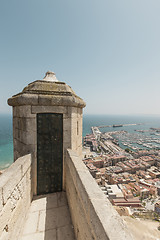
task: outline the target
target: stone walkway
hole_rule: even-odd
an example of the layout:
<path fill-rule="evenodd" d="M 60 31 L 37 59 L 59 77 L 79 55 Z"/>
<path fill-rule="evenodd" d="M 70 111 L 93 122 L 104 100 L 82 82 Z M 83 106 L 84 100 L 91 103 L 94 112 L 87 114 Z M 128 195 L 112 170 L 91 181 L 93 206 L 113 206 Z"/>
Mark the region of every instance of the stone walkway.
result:
<path fill-rule="evenodd" d="M 68 206 L 65 193 L 63 192 L 58 192 L 60 193 L 55 193 L 36 197 L 32 202 L 29 211 L 23 231 L 23 234 L 21 240 L 75 240 L 74 234 L 74 230 L 72 226 L 69 209 Z"/>

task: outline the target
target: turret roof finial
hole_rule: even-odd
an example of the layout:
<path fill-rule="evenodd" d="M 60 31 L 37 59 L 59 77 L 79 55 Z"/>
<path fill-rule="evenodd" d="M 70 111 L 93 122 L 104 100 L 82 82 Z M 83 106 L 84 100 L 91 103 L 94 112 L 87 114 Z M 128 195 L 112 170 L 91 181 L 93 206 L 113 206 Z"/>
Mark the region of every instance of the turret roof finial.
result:
<path fill-rule="evenodd" d="M 54 82 L 58 82 L 58 81 L 54 72 L 49 71 L 47 72 L 46 73 L 46 74 L 44 78 L 43 79 L 43 80 L 48 81 Z"/>

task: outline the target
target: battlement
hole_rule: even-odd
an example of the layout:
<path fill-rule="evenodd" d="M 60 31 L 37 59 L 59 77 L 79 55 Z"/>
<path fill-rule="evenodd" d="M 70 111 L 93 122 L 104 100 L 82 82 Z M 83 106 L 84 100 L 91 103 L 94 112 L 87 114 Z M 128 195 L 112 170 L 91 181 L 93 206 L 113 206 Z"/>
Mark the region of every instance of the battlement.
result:
<path fill-rule="evenodd" d="M 73 226 L 74 226 L 75 239 L 79 240 L 80 239 L 86 240 L 91 239 L 100 240 L 113 240 L 117 239 L 122 240 L 131 240 L 132 238 L 122 219 L 114 209 L 111 204 L 100 189 L 79 156 L 72 150 L 67 150 L 67 154 L 66 161 L 64 166 L 65 170 L 65 182 L 66 194 Z M 1 220 L 0 223 L 0 239 L 5 240 L 21 240 L 22 235 L 27 215 L 32 201 L 31 184 L 31 173 L 32 169 L 31 164 L 31 156 L 30 154 L 16 160 L 0 177 L 0 215 Z M 45 238 L 46 231 L 44 229 L 44 239 L 51 240 L 53 238 Z M 52 219 L 48 220 L 47 217 L 43 220 L 49 221 L 53 221 L 53 227 L 55 223 Z M 40 208 L 37 204 L 36 209 Z"/>
<path fill-rule="evenodd" d="M 71 240 L 75 239 L 80 240 L 130 240 L 132 239 L 128 230 L 120 217 L 106 198 L 82 161 L 82 113 L 85 103 L 67 84 L 59 82 L 56 78 L 54 73 L 48 72 L 43 80 L 35 81 L 31 83 L 20 93 L 15 95 L 8 100 L 9 105 L 13 106 L 13 126 L 14 162 L 0 178 L 0 240 L 35 240 L 39 239 L 46 240 Z M 67 196 L 67 201 L 62 208 L 58 192 L 63 198 L 63 195 Z M 71 227 L 71 221 L 73 225 L 73 230 Z M 26 221 L 27 227 L 24 226 Z"/>
<path fill-rule="evenodd" d="M 17 240 L 21 234 L 28 210 L 30 206 L 32 198 L 31 187 L 31 154 L 26 155 L 20 158 L 15 162 L 7 169 L 5 171 L 0 177 L 0 239 L 3 240 L 7 239 L 9 240 L 14 239 L 12 240 Z"/>

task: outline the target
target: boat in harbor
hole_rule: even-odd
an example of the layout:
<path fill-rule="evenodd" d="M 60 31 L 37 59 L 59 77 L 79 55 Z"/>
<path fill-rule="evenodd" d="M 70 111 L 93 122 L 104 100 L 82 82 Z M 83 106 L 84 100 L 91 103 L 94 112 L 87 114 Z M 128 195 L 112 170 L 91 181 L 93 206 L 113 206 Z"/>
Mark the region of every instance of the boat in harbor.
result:
<path fill-rule="evenodd" d="M 113 127 L 123 127 L 123 125 L 121 124 L 119 125 L 113 125 Z"/>

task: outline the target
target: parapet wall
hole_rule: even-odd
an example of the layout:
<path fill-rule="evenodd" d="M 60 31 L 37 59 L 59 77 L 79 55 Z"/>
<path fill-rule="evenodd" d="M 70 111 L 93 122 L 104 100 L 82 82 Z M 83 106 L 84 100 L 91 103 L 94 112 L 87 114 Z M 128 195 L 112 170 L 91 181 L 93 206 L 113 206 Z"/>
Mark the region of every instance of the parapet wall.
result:
<path fill-rule="evenodd" d="M 13 240 L 18 239 L 23 227 L 26 215 L 32 199 L 31 192 L 31 153 L 18 159 L 7 169 L 5 171 L 0 177 L 0 234 L 0 240 Z"/>
<path fill-rule="evenodd" d="M 75 235 L 77 240 L 131 240 L 133 239 L 123 221 L 106 197 L 97 184 L 82 161 L 82 159 L 76 155 L 74 151 L 68 149 L 65 165 L 66 174 L 65 178 L 67 198 L 68 200 L 73 226 L 74 224 Z"/>

